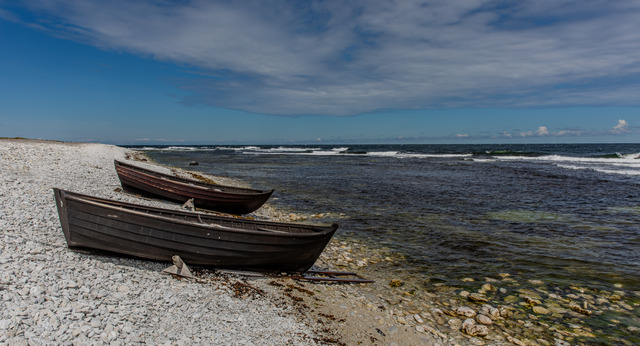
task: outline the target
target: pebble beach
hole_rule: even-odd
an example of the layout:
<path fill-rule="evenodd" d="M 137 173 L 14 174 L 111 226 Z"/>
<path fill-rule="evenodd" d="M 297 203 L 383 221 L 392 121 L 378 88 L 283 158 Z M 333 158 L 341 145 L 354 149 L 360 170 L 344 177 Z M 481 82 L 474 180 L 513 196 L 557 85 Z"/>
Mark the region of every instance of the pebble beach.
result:
<path fill-rule="evenodd" d="M 139 203 L 139 199 L 113 191 L 120 185 L 112 168 L 114 159 L 124 160 L 128 151 L 118 147 L 95 144 L 76 144 L 14 140 L 2 140 L 0 144 L 0 156 L 2 164 L 0 195 L 2 206 L 0 213 L 1 244 L 0 251 L 0 344 L 130 344 L 134 343 L 157 344 L 247 344 L 262 340 L 268 344 L 312 344 L 314 335 L 310 328 L 293 317 L 286 305 L 275 306 L 273 302 L 263 299 L 237 299 L 227 283 L 181 281 L 160 272 L 168 264 L 73 252 L 67 249 L 52 198 L 53 187 Z M 161 207 L 161 202 L 144 201 Z"/>

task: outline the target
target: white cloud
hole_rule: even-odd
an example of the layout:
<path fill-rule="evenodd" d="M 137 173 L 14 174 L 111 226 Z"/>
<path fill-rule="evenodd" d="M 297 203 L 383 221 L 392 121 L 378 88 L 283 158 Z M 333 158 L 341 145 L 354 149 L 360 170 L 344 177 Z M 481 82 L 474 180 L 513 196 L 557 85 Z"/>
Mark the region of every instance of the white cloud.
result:
<path fill-rule="evenodd" d="M 636 43 L 640 41 L 640 3 L 631 0 L 611 2 L 566 0 L 558 1 L 529 1 L 498 5 L 489 0 L 454 2 L 441 0 L 421 1 L 309 1 L 293 5 L 289 2 L 212 2 L 201 0 L 171 3 L 161 1 L 33 0 L 24 6 L 44 16 L 36 23 L 57 35 L 115 51 L 125 51 L 189 67 L 202 77 L 179 81 L 180 87 L 192 93 L 185 101 L 267 114 L 288 115 L 310 114 L 349 115 L 385 109 L 414 109 L 438 107 L 452 107 L 554 105 L 638 105 L 640 62 Z M 12 14 L 4 13 L 1 17 L 12 18 Z"/>
<path fill-rule="evenodd" d="M 549 135 L 549 132 L 547 127 L 545 126 L 541 126 L 536 130 L 535 135 L 538 136 L 544 136 Z"/>
<path fill-rule="evenodd" d="M 500 135 L 505 138 L 520 137 L 556 137 L 577 136 L 581 136 L 585 134 L 585 131 L 577 129 L 567 129 L 555 131 L 551 131 L 545 126 L 539 126 L 537 130 L 533 131 L 532 130 L 516 132 L 512 133 L 504 132 Z"/>
<path fill-rule="evenodd" d="M 526 132 L 522 132 L 518 135 L 521 137 L 529 137 L 533 136 L 533 132 L 532 131 L 528 131 Z"/>
<path fill-rule="evenodd" d="M 456 137 L 459 138 L 466 138 L 470 136 L 467 134 L 456 134 Z"/>
<path fill-rule="evenodd" d="M 623 119 L 619 119 L 617 124 L 611 129 L 611 132 L 614 133 L 618 134 L 625 133 L 629 131 L 629 127 L 628 123 L 624 120 Z"/>
<path fill-rule="evenodd" d="M 537 137 L 546 136 L 550 135 L 548 128 L 545 126 L 539 126 L 537 130 L 535 132 L 530 130 L 525 132 L 520 132 L 519 135 L 521 137 L 531 137 L 535 136 Z"/>
<path fill-rule="evenodd" d="M 553 133 L 553 135 L 558 136 L 581 136 L 585 134 L 585 131 L 581 130 L 577 130 L 573 129 L 575 130 L 561 130 Z"/>

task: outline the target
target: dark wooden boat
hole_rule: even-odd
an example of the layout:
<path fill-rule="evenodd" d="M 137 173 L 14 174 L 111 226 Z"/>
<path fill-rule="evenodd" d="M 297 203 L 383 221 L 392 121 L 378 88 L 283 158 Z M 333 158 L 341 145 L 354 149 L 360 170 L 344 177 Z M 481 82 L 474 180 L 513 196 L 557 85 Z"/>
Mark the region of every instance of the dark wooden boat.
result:
<path fill-rule="evenodd" d="M 183 203 L 193 198 L 195 207 L 239 215 L 250 213 L 258 209 L 266 202 L 274 190 L 267 191 L 219 185 L 211 184 L 183 178 L 157 172 L 115 160 L 114 164 L 121 183 L 124 189 L 150 195 L 157 196 Z"/>
<path fill-rule="evenodd" d="M 318 226 L 250 220 L 150 207 L 84 195 L 54 188 L 54 194 L 61 224 L 69 248 L 90 248 L 154 260 L 171 262 L 174 255 L 179 255 L 187 265 L 252 270 L 292 272 L 304 272 L 312 266 L 338 228 L 337 223 L 330 226 Z"/>

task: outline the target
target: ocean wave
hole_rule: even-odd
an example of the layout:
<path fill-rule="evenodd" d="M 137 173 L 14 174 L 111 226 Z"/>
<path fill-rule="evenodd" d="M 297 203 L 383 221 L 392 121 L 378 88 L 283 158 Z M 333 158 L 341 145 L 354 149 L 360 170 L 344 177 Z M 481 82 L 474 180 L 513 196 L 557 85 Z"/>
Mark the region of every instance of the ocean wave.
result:
<path fill-rule="evenodd" d="M 553 155 L 539 156 L 535 157 L 519 156 L 497 157 L 498 159 L 505 160 L 528 160 L 558 162 L 573 162 L 597 164 L 613 164 L 617 163 L 624 164 L 640 164 L 640 159 L 638 159 L 639 154 L 627 154 L 609 158 L 599 156 L 601 157 L 583 157 L 575 156 Z"/>
<path fill-rule="evenodd" d="M 394 151 L 387 152 L 370 152 L 366 154 L 370 156 L 389 157 L 393 157 L 405 159 L 408 158 L 414 158 L 418 159 L 423 158 L 463 158 L 472 157 L 472 154 L 433 154 L 413 153 L 409 153 Z"/>
<path fill-rule="evenodd" d="M 366 154 L 370 156 L 387 157 L 394 157 L 399 155 L 399 152 L 395 151 L 387 151 L 385 152 L 369 152 Z"/>
<path fill-rule="evenodd" d="M 208 149 L 203 147 L 180 146 L 154 146 L 152 147 L 146 147 L 136 148 L 136 149 L 144 151 L 203 151 Z"/>
<path fill-rule="evenodd" d="M 224 146 L 151 146 L 141 147 L 140 150 L 149 151 L 229 151 L 247 155 L 294 155 L 327 156 L 350 155 L 374 157 L 405 159 L 467 159 L 471 158 L 476 162 L 486 162 L 490 160 L 506 161 L 511 160 L 534 160 L 558 164 L 584 166 L 600 165 L 610 167 L 614 170 L 626 169 L 632 171 L 640 168 L 640 153 L 636 152 L 628 153 L 615 152 L 599 154 L 585 154 L 588 156 L 576 156 L 561 153 L 555 154 L 546 153 L 542 150 L 516 150 L 510 149 L 500 150 L 492 149 L 480 151 L 475 148 L 465 148 L 469 152 L 423 152 L 419 146 L 414 150 L 400 146 L 389 146 L 379 145 L 347 147 L 343 146 L 289 146 L 285 145 L 275 146 L 258 146 L 254 145 L 236 146 Z"/>
<path fill-rule="evenodd" d="M 367 151 L 345 147 L 327 148 L 310 148 L 288 147 L 280 147 L 276 148 L 245 148 L 238 150 L 245 154 L 269 154 L 292 155 L 310 155 L 325 156 L 348 155 L 353 155 L 375 157 L 383 157 L 404 159 L 409 158 L 460 158 L 471 157 L 473 154 L 433 154 L 411 153 L 396 151 Z"/>
<path fill-rule="evenodd" d="M 278 148 L 268 148 L 248 149 L 246 148 L 239 151 L 243 154 L 258 155 L 336 155 L 340 152 L 333 150 L 323 150 L 319 148 L 290 148 L 280 147 Z"/>
<path fill-rule="evenodd" d="M 501 159 L 518 159 L 525 160 L 529 159 L 534 160 L 581 161 L 606 162 L 612 162 L 611 160 L 640 160 L 640 153 L 627 153 L 625 154 L 621 153 L 597 154 L 586 156 L 571 156 L 559 154 L 552 154 L 532 151 L 532 152 L 505 150 L 497 150 L 492 151 L 488 151 L 481 153 L 475 153 L 472 155 L 481 157 L 484 156 L 489 156 Z"/>
<path fill-rule="evenodd" d="M 259 150 L 260 148 L 256 146 L 252 146 L 234 147 L 223 146 L 221 147 L 216 147 L 217 150 L 240 151 L 247 150 Z"/>
<path fill-rule="evenodd" d="M 481 156 L 487 155 L 492 156 L 503 156 L 508 157 L 512 156 L 519 157 L 535 157 L 544 155 L 544 153 L 536 152 L 527 152 L 511 150 L 487 150 L 487 151 L 479 153 L 475 153 L 474 155 Z"/>
<path fill-rule="evenodd" d="M 567 165 L 559 164 L 558 167 L 574 170 L 591 170 L 602 173 L 609 174 L 613 174 L 631 176 L 640 176 L 640 168 L 636 169 L 624 169 L 612 169 L 612 167 L 596 166 L 587 166 Z"/>

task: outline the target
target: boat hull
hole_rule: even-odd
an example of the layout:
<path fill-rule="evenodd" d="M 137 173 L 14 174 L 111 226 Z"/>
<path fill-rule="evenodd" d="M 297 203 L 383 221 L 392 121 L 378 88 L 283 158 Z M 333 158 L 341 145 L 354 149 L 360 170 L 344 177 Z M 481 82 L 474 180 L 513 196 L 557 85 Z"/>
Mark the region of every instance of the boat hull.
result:
<path fill-rule="evenodd" d="M 237 219 L 148 207 L 78 194 L 54 188 L 54 193 L 61 224 L 68 246 L 72 248 L 89 248 L 153 260 L 171 262 L 174 255 L 178 255 L 189 265 L 237 269 L 294 272 L 303 272 L 309 269 L 318 258 L 337 229 L 337 224 L 326 227 Z"/>
<path fill-rule="evenodd" d="M 124 163 L 116 160 L 114 164 L 122 186 L 126 189 L 183 203 L 193 198 L 195 207 L 239 215 L 250 213 L 261 207 L 270 197 L 274 190 L 265 191 L 210 184 L 181 178 L 142 168 L 137 166 Z"/>

